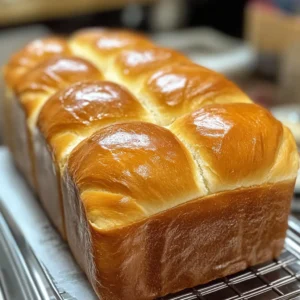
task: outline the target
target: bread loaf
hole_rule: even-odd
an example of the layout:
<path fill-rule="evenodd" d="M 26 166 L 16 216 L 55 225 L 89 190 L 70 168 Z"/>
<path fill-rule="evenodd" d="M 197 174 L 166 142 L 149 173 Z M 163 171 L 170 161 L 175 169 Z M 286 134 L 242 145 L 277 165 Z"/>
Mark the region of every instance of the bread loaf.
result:
<path fill-rule="evenodd" d="M 63 191 L 69 244 L 76 259 L 85 271 L 97 294 L 104 299 L 151 299 L 243 270 L 249 266 L 269 260 L 279 255 L 283 247 L 291 197 L 293 193 L 294 179 L 297 168 L 297 154 L 293 149 L 293 141 L 289 131 L 283 131 L 282 126 L 264 110 L 253 104 L 225 104 L 208 106 L 175 122 L 170 130 L 153 124 L 141 122 L 114 124 L 101 129 L 76 147 L 71 154 L 63 178 Z M 288 165 L 288 175 L 281 164 L 263 160 L 270 154 L 278 158 L 291 150 L 293 163 Z M 274 138 L 263 140 L 259 130 L 264 130 L 269 119 L 269 126 L 277 127 Z M 192 151 L 190 142 L 182 142 L 184 137 L 197 139 L 199 148 Z M 264 121 L 257 125 L 252 113 L 258 113 Z M 182 141 L 173 133 L 178 127 L 182 129 Z M 231 112 L 240 110 L 245 119 L 234 117 Z M 265 182 L 260 180 L 268 171 L 273 174 Z M 213 182 L 222 182 L 222 187 L 210 185 L 210 180 L 217 178 Z M 247 136 L 239 141 L 239 130 L 242 134 L 246 128 Z M 232 159 L 232 147 L 238 154 Z M 267 131 L 273 132 L 273 127 L 268 127 Z M 199 140 L 207 140 L 204 146 Z M 282 173 L 280 180 L 275 174 Z M 287 138 L 286 145 L 280 143 Z M 245 113 L 249 107 L 251 114 Z M 252 161 L 258 164 L 253 168 Z M 209 115 L 213 109 L 215 115 Z"/>
<path fill-rule="evenodd" d="M 291 199 L 297 174 L 299 158 L 295 142 L 290 132 L 265 109 L 253 103 L 238 87 L 218 73 L 194 64 L 182 54 L 170 49 L 160 48 L 139 34 L 123 30 L 89 29 L 77 32 L 67 40 L 53 38 L 49 51 L 49 39 L 34 42 L 13 57 L 4 70 L 9 97 L 5 102 L 11 113 L 7 121 L 13 128 L 11 149 L 16 161 L 28 180 L 34 186 L 45 209 L 53 223 L 66 239 L 75 258 L 87 275 L 97 295 L 102 299 L 152 299 L 225 276 L 273 258 L 280 254 L 284 241 Z M 25 69 L 20 61 L 31 61 Z M 36 49 L 31 45 L 40 44 Z"/>

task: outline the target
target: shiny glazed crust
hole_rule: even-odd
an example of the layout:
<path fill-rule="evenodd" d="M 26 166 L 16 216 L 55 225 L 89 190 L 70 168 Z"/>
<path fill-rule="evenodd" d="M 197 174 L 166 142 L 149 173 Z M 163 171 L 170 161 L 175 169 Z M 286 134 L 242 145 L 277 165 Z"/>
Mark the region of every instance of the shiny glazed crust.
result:
<path fill-rule="evenodd" d="M 157 124 L 168 125 L 181 115 L 192 111 L 209 103 L 238 102 L 252 102 L 249 98 L 234 84 L 221 75 L 217 73 L 195 64 L 178 52 L 168 49 L 158 47 L 146 41 L 138 35 L 122 31 L 117 33 L 113 31 L 95 30 L 89 33 L 84 31 L 71 37 L 70 44 L 74 53 L 91 61 L 103 72 L 105 78 L 126 86 L 153 115 Z"/>
<path fill-rule="evenodd" d="M 6 83 L 9 87 L 14 88 L 21 80 L 27 73 L 39 64 L 46 61 L 48 59 L 62 55 L 71 55 L 72 52 L 66 40 L 62 38 L 53 36 L 42 39 L 35 40 L 27 45 L 20 51 L 13 55 L 5 67 L 4 71 L 4 75 Z"/>
<path fill-rule="evenodd" d="M 60 184 L 60 178 L 70 153 L 77 145 L 81 141 L 105 125 L 122 121 L 145 120 L 151 120 L 150 117 L 136 99 L 125 89 L 115 83 L 103 81 L 86 81 L 84 82 L 76 83 L 64 89 L 50 97 L 41 110 L 39 117 L 38 124 L 39 129 L 35 131 L 34 138 L 34 142 L 38 185 L 41 196 L 41 200 L 51 219 L 55 221 L 57 227 L 65 237 L 64 222 L 64 217 Z"/>
<path fill-rule="evenodd" d="M 215 72 L 194 64 L 181 53 L 156 46 L 144 36 L 124 30 L 94 29 L 81 30 L 67 40 L 53 39 L 34 42 L 14 56 L 5 69 L 7 87 L 11 98 L 9 102 L 13 127 L 13 154 L 25 177 L 35 185 L 42 203 L 53 223 L 67 240 L 74 256 L 86 273 L 100 299 L 151 299 L 227 275 L 277 256 L 282 249 L 291 199 L 298 168 L 298 153 L 292 134 L 266 110 L 255 104 L 237 87 L 223 76 Z"/>

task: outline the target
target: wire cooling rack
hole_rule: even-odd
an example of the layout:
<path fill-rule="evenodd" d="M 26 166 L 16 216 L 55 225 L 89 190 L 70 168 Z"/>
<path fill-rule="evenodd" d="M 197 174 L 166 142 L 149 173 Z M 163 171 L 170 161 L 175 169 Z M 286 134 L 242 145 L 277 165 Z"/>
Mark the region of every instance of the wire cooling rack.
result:
<path fill-rule="evenodd" d="M 220 300 L 243 299 L 260 300 L 283 299 L 300 299 L 300 223 L 295 217 L 290 217 L 289 222 L 289 226 L 284 250 L 278 259 L 262 264 L 256 266 L 231 276 L 226 277 L 216 281 L 190 289 L 185 290 L 181 292 L 161 298 L 161 300 Z"/>

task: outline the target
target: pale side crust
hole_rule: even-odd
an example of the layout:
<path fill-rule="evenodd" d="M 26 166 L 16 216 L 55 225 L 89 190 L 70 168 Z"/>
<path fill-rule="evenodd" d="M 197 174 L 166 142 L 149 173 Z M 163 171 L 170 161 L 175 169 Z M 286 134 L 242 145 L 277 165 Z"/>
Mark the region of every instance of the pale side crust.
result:
<path fill-rule="evenodd" d="M 13 95 L 11 99 L 11 133 L 12 140 L 11 138 L 14 159 L 18 168 L 22 173 L 33 190 L 33 191 L 37 192 L 37 184 L 35 175 L 34 158 L 33 149 L 32 138 L 30 130 L 27 125 L 26 115 L 17 96 Z"/>
<path fill-rule="evenodd" d="M 39 188 L 39 197 L 42 204 L 50 219 L 53 223 L 56 228 L 60 233 L 65 240 L 64 217 L 63 212 L 61 191 L 60 184 L 60 172 L 57 165 L 56 161 L 52 158 L 51 153 L 45 140 L 45 139 L 38 129 L 36 129 L 33 135 L 34 154 L 38 186 Z"/>
<path fill-rule="evenodd" d="M 287 223 L 294 186 L 294 181 L 285 182 L 224 192 L 186 203 L 158 214 L 134 224 L 122 228 L 101 232 L 87 221 L 85 211 L 74 184 L 66 172 L 63 181 L 64 208 L 67 213 L 65 217 L 68 239 L 73 255 L 86 273 L 96 292 L 102 300 L 133 299 L 148 300 L 191 287 L 240 271 L 248 267 L 271 259 L 279 255 L 283 247 L 287 227 Z"/>

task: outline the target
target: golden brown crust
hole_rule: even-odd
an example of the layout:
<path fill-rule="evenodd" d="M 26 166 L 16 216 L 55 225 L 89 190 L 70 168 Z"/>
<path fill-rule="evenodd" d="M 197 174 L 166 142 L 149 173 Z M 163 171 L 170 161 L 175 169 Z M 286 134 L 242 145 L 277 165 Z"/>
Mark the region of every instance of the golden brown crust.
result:
<path fill-rule="evenodd" d="M 144 36 L 137 33 L 125 30 L 118 30 L 110 29 L 112 30 L 94 29 L 86 29 L 75 33 L 70 39 L 70 46 L 73 52 L 77 55 L 88 59 L 95 63 L 99 69 L 103 72 L 107 80 L 113 80 L 112 76 L 108 75 L 111 71 L 112 64 L 117 54 L 118 54 L 126 49 L 133 49 L 136 47 L 152 47 L 154 46 L 152 42 Z"/>
<path fill-rule="evenodd" d="M 139 35 L 126 31 L 102 30 L 94 29 L 75 34 L 70 42 L 73 51 L 79 55 L 88 58 L 102 70 L 106 78 L 126 86 L 155 116 L 157 123 L 164 125 L 172 123 L 177 117 L 210 103 L 227 102 L 252 102 L 249 98 L 234 84 L 219 74 L 194 64 L 187 58 L 175 51 L 155 46 L 147 40 Z"/>
<path fill-rule="evenodd" d="M 260 185 L 262 177 L 265 183 L 286 180 L 282 166 L 277 176 L 274 176 L 272 168 L 278 157 L 279 150 L 282 146 L 282 141 L 289 139 L 293 145 L 289 147 L 290 155 L 294 158 L 288 166 L 285 158 L 285 167 L 292 179 L 296 177 L 297 171 L 297 158 L 295 161 L 296 146 L 293 138 L 284 135 L 283 125 L 278 121 L 265 109 L 255 104 L 241 103 L 228 103 L 226 104 L 220 104 L 208 105 L 175 121 L 170 128 L 189 147 L 198 161 L 203 173 L 204 179 L 210 192 L 214 192 L 248 186 Z M 285 152 L 287 150 L 286 145 L 284 145 Z"/>
<path fill-rule="evenodd" d="M 129 93 L 126 89 L 115 83 L 106 81 L 87 81 L 73 84 L 65 89 L 61 90 L 50 98 L 41 110 L 39 117 L 38 126 L 48 142 L 50 143 L 52 138 L 67 131 L 77 134 L 83 131 L 90 131 L 102 125 L 128 120 L 139 119 L 147 119 L 147 113 L 133 95 Z"/>
<path fill-rule="evenodd" d="M 148 114 L 134 97 L 124 88 L 114 83 L 106 81 L 86 81 L 73 84 L 50 97 L 43 107 L 39 115 L 38 125 L 39 131 L 35 138 L 36 166 L 39 174 L 38 179 L 41 202 L 59 230 L 64 234 L 63 221 L 63 210 L 59 209 L 62 202 L 60 190 L 60 175 L 71 151 L 81 140 L 87 137 L 99 128 L 112 123 L 116 123 L 121 121 L 142 120 L 149 120 L 150 118 Z"/>
<path fill-rule="evenodd" d="M 40 103 L 40 95 L 45 95 L 48 97 L 55 92 L 73 83 L 80 81 L 84 81 L 88 79 L 93 80 L 102 79 L 102 75 L 98 69 L 91 63 L 83 59 L 72 56 L 62 56 L 50 59 L 45 62 L 40 64 L 34 69 L 27 73 L 26 78 L 16 85 L 15 90 L 20 99 L 29 118 L 36 108 Z"/>
<path fill-rule="evenodd" d="M 76 259 L 84 270 L 98 295 L 103 300 L 132 299 L 149 300 L 190 287 L 205 283 L 217 278 L 232 274 L 259 263 L 272 259 L 280 254 L 283 247 L 291 199 L 293 194 L 294 181 L 285 182 L 219 193 L 186 203 L 155 215 L 134 224 L 112 230 L 100 230 L 94 225 L 88 222 L 85 209 L 79 197 L 78 192 L 66 172 L 64 180 L 65 210 L 69 212 L 66 216 L 71 249 Z"/>
<path fill-rule="evenodd" d="M 67 84 L 76 82 L 80 79 L 102 79 L 101 73 L 93 64 L 86 60 L 78 57 L 72 56 L 60 56 L 48 60 L 40 64 L 32 70 L 27 75 L 16 87 L 16 93 L 19 94 L 32 91 L 37 92 L 46 92 L 53 89 L 58 90 L 63 87 Z"/>
<path fill-rule="evenodd" d="M 168 130 L 150 123 L 138 122 L 111 125 L 101 129 L 74 149 L 68 161 L 68 167 L 74 181 L 81 192 L 94 189 L 95 193 L 101 191 L 105 192 L 94 205 L 95 210 L 86 213 L 97 216 L 100 227 L 103 219 L 108 219 L 109 210 L 112 218 L 116 218 L 117 213 L 113 209 L 120 208 L 119 214 L 126 214 L 127 204 L 129 211 L 132 210 L 132 201 L 136 201 L 137 205 L 142 207 L 146 216 L 202 195 L 205 193 L 196 181 L 197 174 L 191 156 L 177 138 Z M 109 193 L 119 195 L 119 198 L 110 197 L 120 204 L 114 204 L 102 215 L 104 202 L 108 204 L 106 197 Z M 119 220 L 111 219 L 107 221 L 113 224 Z M 89 195 L 93 194 L 92 190 Z"/>
<path fill-rule="evenodd" d="M 149 76 L 142 88 L 141 93 L 144 98 L 148 99 L 156 109 L 160 115 L 162 125 L 171 123 L 175 119 L 183 114 L 188 113 L 198 108 L 211 103 L 217 103 L 252 102 L 249 98 L 234 84 L 221 75 L 217 73 L 195 64 L 178 63 L 176 64 L 168 65 L 153 72 Z"/>
<path fill-rule="evenodd" d="M 12 88 L 16 85 L 25 74 L 36 66 L 40 63 L 45 61 L 51 58 L 62 55 L 70 55 L 71 51 L 66 40 L 62 38 L 53 36 L 47 38 L 35 40 L 27 45 L 20 51 L 12 56 L 5 68 L 4 76 L 6 81 L 8 85 Z"/>

